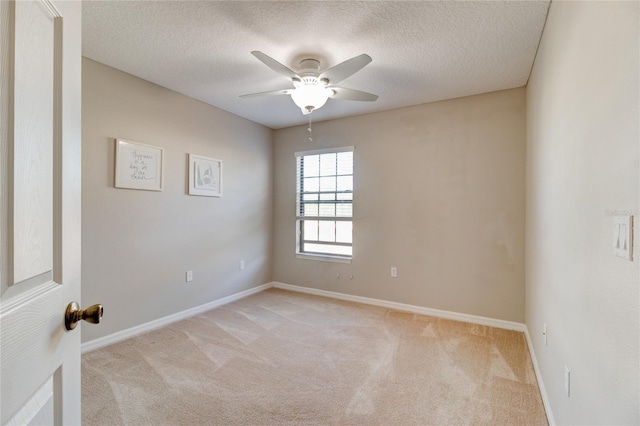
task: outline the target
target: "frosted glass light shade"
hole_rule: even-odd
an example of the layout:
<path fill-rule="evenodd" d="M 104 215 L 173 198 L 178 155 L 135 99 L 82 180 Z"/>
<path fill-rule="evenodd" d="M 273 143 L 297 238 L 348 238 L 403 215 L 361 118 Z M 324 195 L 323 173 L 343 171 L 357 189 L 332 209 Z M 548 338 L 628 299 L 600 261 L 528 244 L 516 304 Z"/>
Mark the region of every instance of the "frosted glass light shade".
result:
<path fill-rule="evenodd" d="M 328 99 L 333 93 L 331 90 L 322 85 L 308 84 L 302 84 L 295 89 L 291 94 L 291 96 L 294 102 L 302 111 L 306 115 L 312 112 L 312 111 L 321 107 L 326 103 Z"/>

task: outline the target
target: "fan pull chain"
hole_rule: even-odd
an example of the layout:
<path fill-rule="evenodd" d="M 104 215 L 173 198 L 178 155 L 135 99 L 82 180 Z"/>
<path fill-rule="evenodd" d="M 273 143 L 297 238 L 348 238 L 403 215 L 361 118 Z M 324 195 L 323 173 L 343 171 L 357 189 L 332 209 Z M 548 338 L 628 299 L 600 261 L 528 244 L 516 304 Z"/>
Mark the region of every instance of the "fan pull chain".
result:
<path fill-rule="evenodd" d="M 307 130 L 309 131 L 309 135 L 308 139 L 310 143 L 311 142 L 313 141 L 312 134 L 312 125 L 311 116 L 309 113 L 309 126 Z"/>

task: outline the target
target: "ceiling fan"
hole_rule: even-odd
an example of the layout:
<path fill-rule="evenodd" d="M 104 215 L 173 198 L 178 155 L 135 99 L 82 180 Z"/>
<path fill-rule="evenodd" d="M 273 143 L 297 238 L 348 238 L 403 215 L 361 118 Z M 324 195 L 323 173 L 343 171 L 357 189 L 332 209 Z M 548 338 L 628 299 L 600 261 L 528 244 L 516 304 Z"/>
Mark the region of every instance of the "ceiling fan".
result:
<path fill-rule="evenodd" d="M 320 72 L 320 61 L 312 58 L 303 59 L 299 63 L 300 71 L 296 73 L 288 67 L 259 51 L 252 51 L 251 54 L 273 70 L 289 79 L 293 84 L 294 88 L 241 95 L 241 97 L 251 97 L 271 95 L 291 95 L 293 101 L 301 110 L 303 114 L 307 115 L 324 105 L 328 99 L 362 101 L 375 101 L 379 96 L 370 93 L 342 87 L 334 86 L 352 75 L 372 61 L 371 57 L 365 54 L 360 55 L 347 60 L 323 72 Z"/>

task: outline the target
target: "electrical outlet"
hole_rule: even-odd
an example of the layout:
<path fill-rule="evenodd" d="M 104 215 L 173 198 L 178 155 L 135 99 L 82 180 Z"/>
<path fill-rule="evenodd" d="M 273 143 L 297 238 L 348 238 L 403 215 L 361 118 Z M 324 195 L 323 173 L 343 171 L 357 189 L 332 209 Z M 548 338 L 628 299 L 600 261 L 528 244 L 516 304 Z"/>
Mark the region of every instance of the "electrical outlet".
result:
<path fill-rule="evenodd" d="M 547 325 L 545 322 L 543 325 L 543 331 L 542 333 L 544 337 L 544 343 L 546 347 L 548 344 L 548 334 Z"/>
<path fill-rule="evenodd" d="M 186 282 L 192 282 L 193 280 L 193 271 L 186 271 Z"/>
<path fill-rule="evenodd" d="M 564 367 L 564 385 L 567 398 L 568 397 L 570 397 L 570 371 L 566 365 Z"/>
<path fill-rule="evenodd" d="M 245 268 L 245 262 L 244 260 L 240 260 L 240 264 L 239 268 L 240 270 L 244 270 Z"/>
<path fill-rule="evenodd" d="M 390 272 L 391 277 L 396 278 L 398 276 L 397 273 L 397 267 L 391 267 Z"/>

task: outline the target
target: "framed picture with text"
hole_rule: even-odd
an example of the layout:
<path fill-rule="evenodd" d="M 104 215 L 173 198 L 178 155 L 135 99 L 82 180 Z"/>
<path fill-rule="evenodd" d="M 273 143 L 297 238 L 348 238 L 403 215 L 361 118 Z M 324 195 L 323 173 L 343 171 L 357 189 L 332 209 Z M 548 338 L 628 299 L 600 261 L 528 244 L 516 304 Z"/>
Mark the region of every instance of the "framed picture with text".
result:
<path fill-rule="evenodd" d="M 115 174 L 115 187 L 141 190 L 162 191 L 163 187 L 163 175 L 164 153 L 163 148 L 122 139 L 116 139 Z"/>
<path fill-rule="evenodd" d="M 189 195 L 220 197 L 222 196 L 222 160 L 202 156 L 193 154 L 189 154 Z"/>

